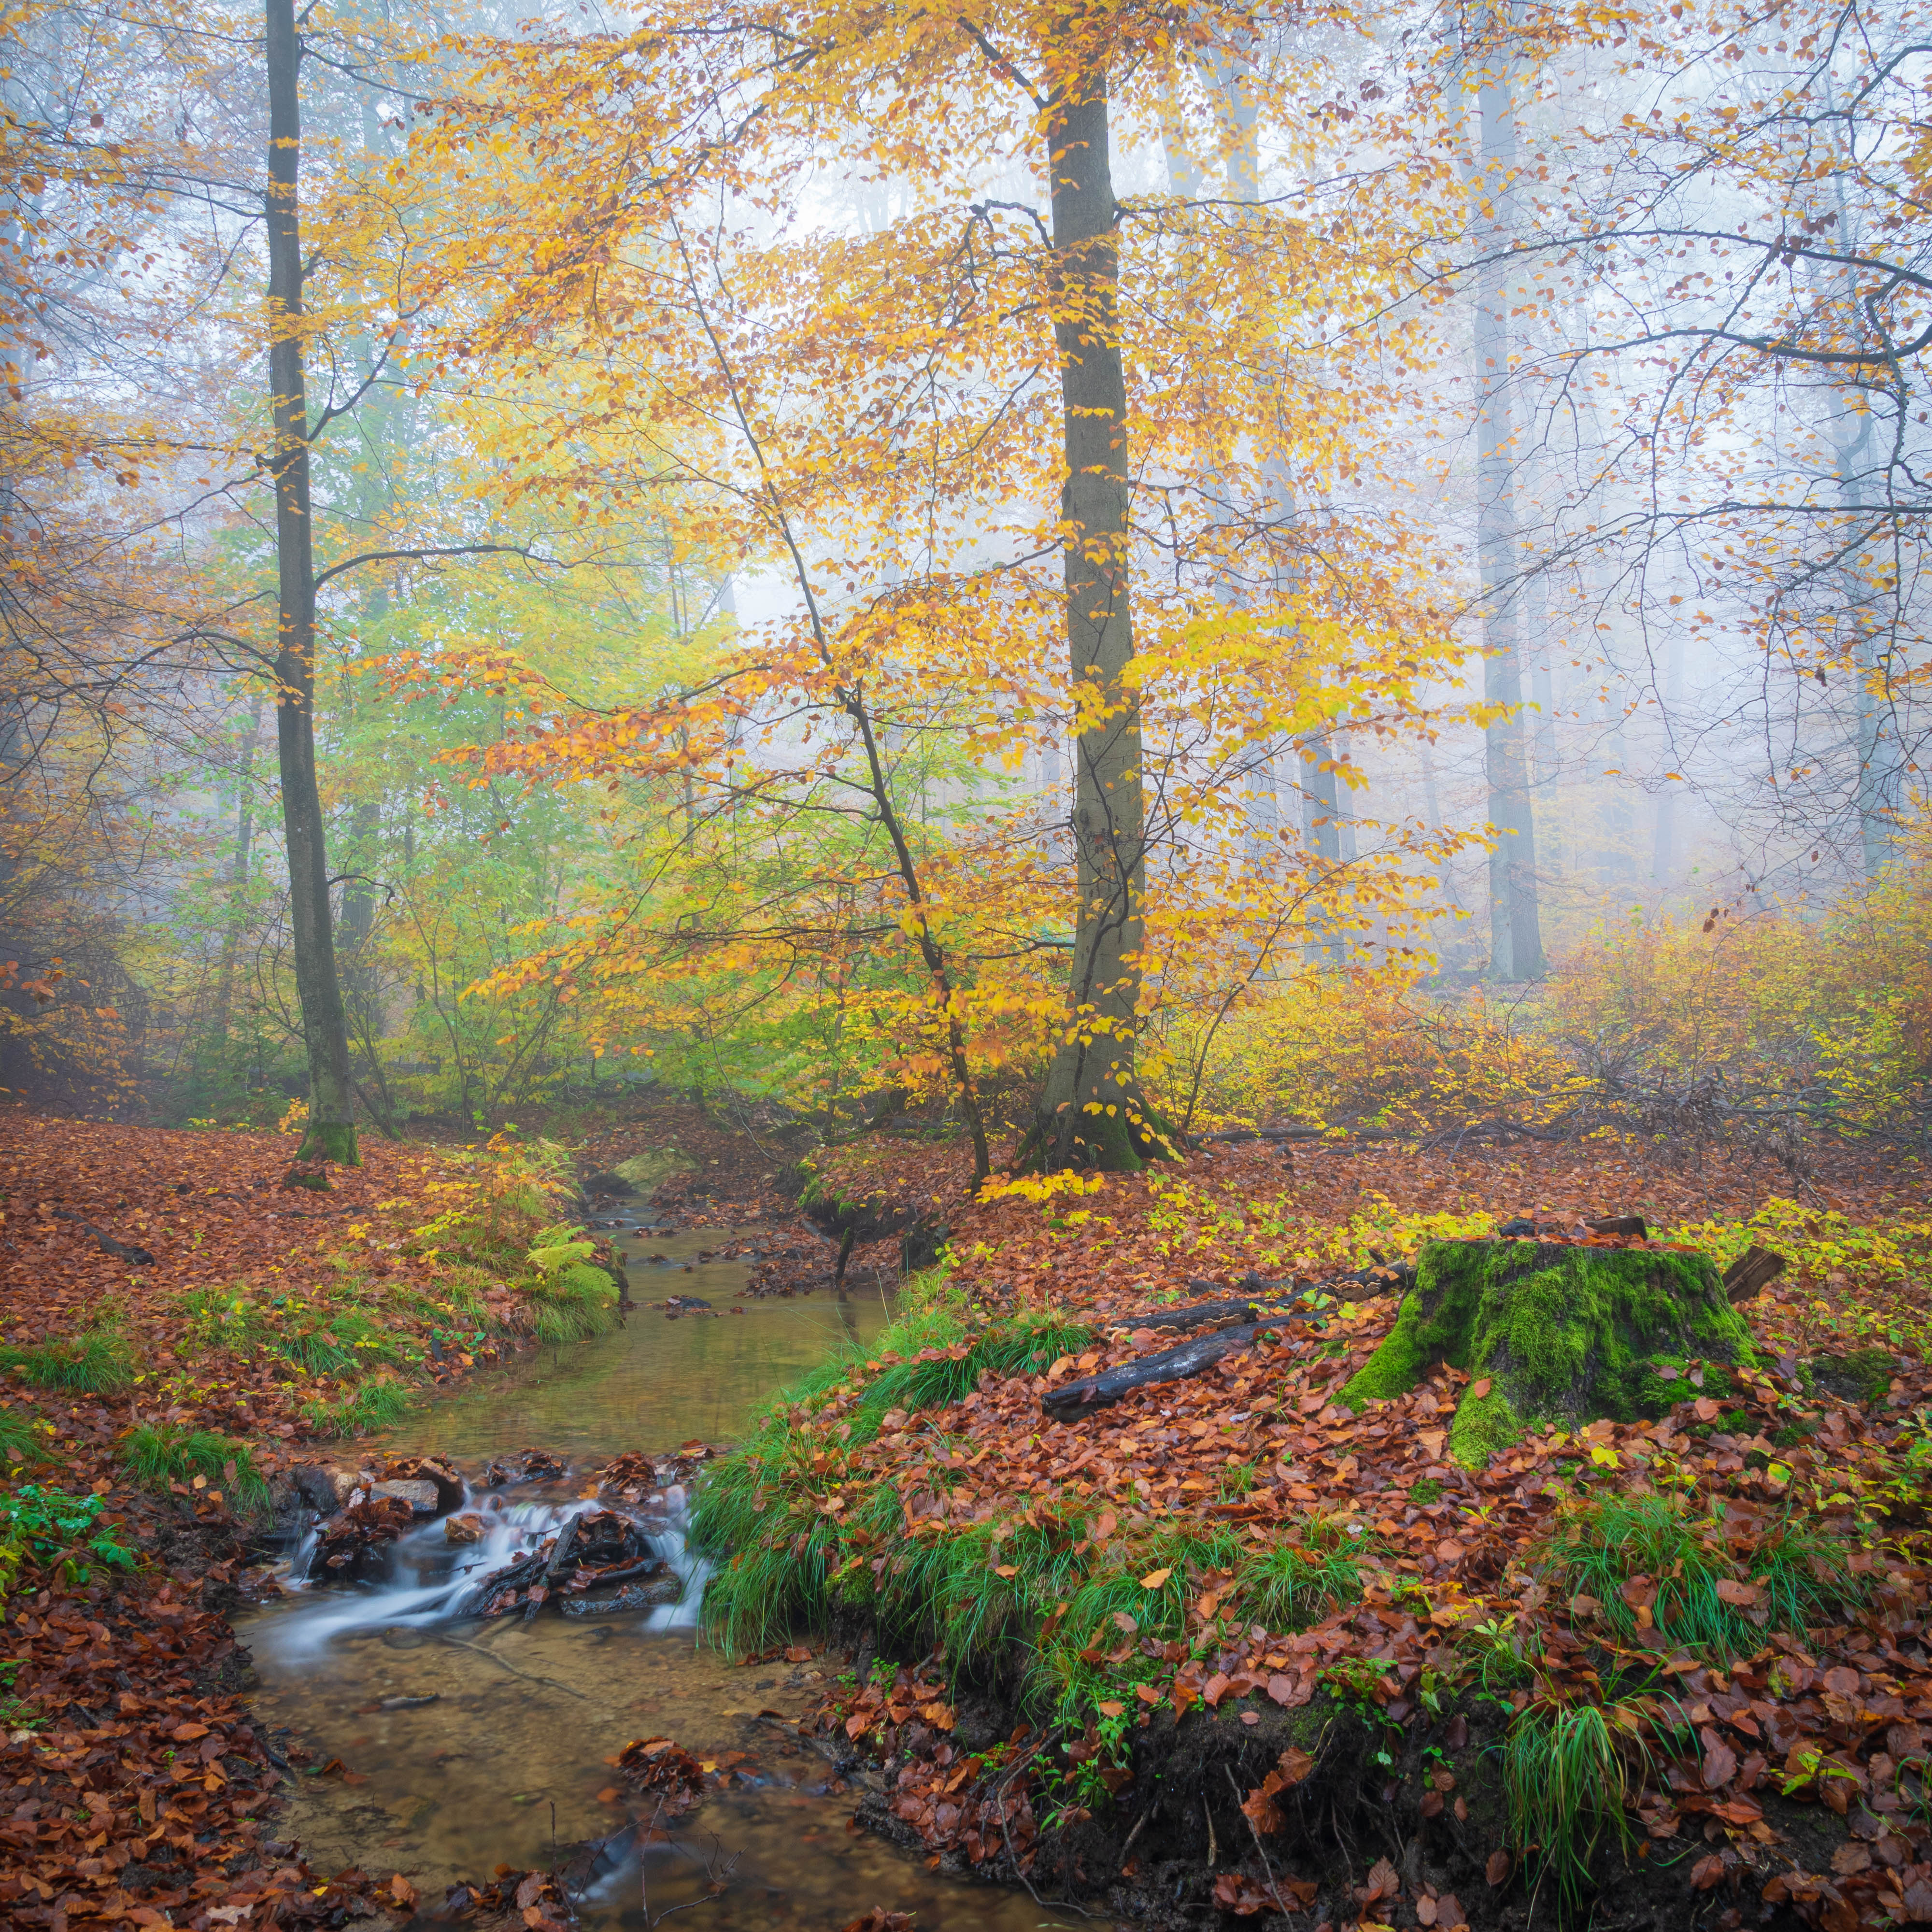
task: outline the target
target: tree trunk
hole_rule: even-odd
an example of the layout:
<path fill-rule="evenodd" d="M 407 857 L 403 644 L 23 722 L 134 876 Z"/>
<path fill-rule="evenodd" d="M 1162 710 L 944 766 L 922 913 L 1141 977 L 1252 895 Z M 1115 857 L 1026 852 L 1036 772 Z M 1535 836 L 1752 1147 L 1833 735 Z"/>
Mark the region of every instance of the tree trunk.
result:
<path fill-rule="evenodd" d="M 1135 1071 L 1144 852 L 1141 710 L 1124 676 L 1132 648 L 1129 583 L 1126 400 L 1118 302 L 1118 239 L 1110 166 L 1107 80 L 1104 70 L 1084 67 L 1056 93 L 1046 120 L 1053 227 L 1052 292 L 1064 411 L 1064 534 L 1070 666 L 1084 723 L 1078 735 L 1073 820 L 1077 901 L 1064 1034 L 1058 1042 L 1027 1154 L 1043 1166 L 1137 1169 L 1161 1144 L 1143 1104 Z"/>
<path fill-rule="evenodd" d="M 1510 404 L 1507 250 L 1512 238 L 1516 140 L 1509 71 L 1510 49 L 1507 31 L 1490 35 L 1479 93 L 1481 156 L 1471 188 L 1474 226 L 1486 262 L 1479 282 L 1474 334 L 1478 394 L 1478 560 L 1485 614 L 1484 702 L 1508 709 L 1485 729 L 1485 764 L 1490 820 L 1499 834 L 1490 866 L 1492 977 L 1520 981 L 1538 977 L 1544 970 L 1538 897 L 1534 820 L 1524 721 L 1517 606 L 1518 545 L 1513 472 L 1516 464 Z"/>
<path fill-rule="evenodd" d="M 302 283 L 298 184 L 301 132 L 298 86 L 299 51 L 291 0 L 266 0 L 266 50 L 270 115 L 267 212 L 270 384 L 274 440 L 272 473 L 274 486 L 278 570 L 278 742 L 297 982 L 310 1073 L 309 1123 L 297 1158 L 360 1163 L 352 1106 L 346 1014 L 334 961 L 324 824 L 317 782 L 314 735 L 315 592 L 308 418 L 302 334 Z"/>
<path fill-rule="evenodd" d="M 260 741 L 263 700 L 259 691 L 252 700 L 239 770 L 238 820 L 231 871 L 231 886 L 218 980 L 213 1034 L 218 1064 L 225 1066 L 232 1010 L 233 988 L 239 954 L 251 861 L 254 828 L 255 758 Z"/>
<path fill-rule="evenodd" d="M 1686 1252 L 1509 1240 L 1426 1243 L 1418 1255 L 1415 1286 L 1405 1298 L 1394 1328 L 1340 1394 L 1352 1409 L 1411 1390 L 1439 1363 L 1466 1370 L 1472 1378 L 1449 1428 L 1448 1452 L 1464 1465 L 1478 1468 L 1531 1428 L 1558 1424 L 1570 1428 L 1604 1416 L 1625 1421 L 1660 1414 L 1688 1392 L 1681 1375 L 1663 1375 L 1695 1360 L 1749 1364 L 1754 1358 L 1750 1332 L 1708 1259 Z"/>

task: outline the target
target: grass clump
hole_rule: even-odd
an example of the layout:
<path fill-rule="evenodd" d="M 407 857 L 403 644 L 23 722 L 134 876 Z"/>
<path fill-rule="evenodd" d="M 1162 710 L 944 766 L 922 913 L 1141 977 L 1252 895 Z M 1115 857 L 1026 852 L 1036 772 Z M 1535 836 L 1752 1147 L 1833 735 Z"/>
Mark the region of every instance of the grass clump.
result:
<path fill-rule="evenodd" d="M 17 1466 L 40 1458 L 43 1438 L 28 1413 L 9 1407 L 0 1407 L 0 1462 Z"/>
<path fill-rule="evenodd" d="M 1370 1549 L 1370 1539 L 1340 1514 L 1315 1511 L 1287 1531 L 1284 1540 L 1245 1554 L 1237 1567 L 1235 1591 L 1244 1616 L 1262 1623 L 1271 1631 L 1294 1631 L 1306 1628 L 1336 1607 L 1359 1600 L 1362 1594 L 1361 1566 Z"/>
<path fill-rule="evenodd" d="M 1560 1916 L 1570 1917 L 1592 1886 L 1592 1861 L 1606 1831 L 1627 1838 L 1624 1804 L 1628 1780 L 1625 1766 L 1609 1716 L 1595 1705 L 1555 1706 L 1532 1705 L 1510 1725 L 1504 1746 L 1504 1793 L 1514 1840 L 1544 1875 L 1555 1877 Z"/>
<path fill-rule="evenodd" d="M 170 1482 L 190 1484 L 199 1475 L 210 1490 L 218 1490 L 234 1513 L 257 1516 L 266 1514 L 269 1504 L 268 1486 L 255 1466 L 249 1446 L 215 1432 L 165 1424 L 139 1426 L 130 1433 L 123 1450 L 123 1460 L 131 1475 L 148 1486 L 166 1491 Z"/>
<path fill-rule="evenodd" d="M 318 1437 L 352 1437 L 393 1426 L 401 1420 L 409 1407 L 409 1392 L 397 1381 L 384 1378 L 370 1381 L 337 1398 L 318 1398 L 303 1404 L 302 1412 Z"/>
<path fill-rule="evenodd" d="M 1721 1516 L 1694 1516 L 1679 1498 L 1654 1495 L 1597 1498 L 1566 1509 L 1538 1553 L 1538 1564 L 1567 1595 L 1586 1595 L 1597 1604 L 1596 1616 L 1618 1639 L 1628 1642 L 1640 1628 L 1636 1610 L 1623 1594 L 1627 1583 L 1654 1591 L 1649 1606 L 1652 1624 L 1676 1643 L 1726 1655 L 1745 1654 L 1757 1647 L 1767 1627 L 1799 1634 L 1810 1623 L 1837 1619 L 1864 1599 L 1868 1587 L 1850 1569 L 1847 1550 L 1788 1517 L 1762 1533 L 1728 1525 Z"/>
<path fill-rule="evenodd" d="M 136 1370 L 135 1354 L 126 1336 L 117 1328 L 100 1325 L 75 1334 L 29 1345 L 0 1348 L 0 1366 L 17 1370 L 32 1386 L 70 1392 L 101 1394 L 116 1393 L 132 1384 Z"/>

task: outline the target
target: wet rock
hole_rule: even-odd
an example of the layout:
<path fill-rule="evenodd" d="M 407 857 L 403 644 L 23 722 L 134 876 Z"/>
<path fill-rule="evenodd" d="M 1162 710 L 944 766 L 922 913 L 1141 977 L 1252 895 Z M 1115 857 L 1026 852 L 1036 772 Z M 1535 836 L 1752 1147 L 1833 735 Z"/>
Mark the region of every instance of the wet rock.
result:
<path fill-rule="evenodd" d="M 406 1455 L 389 1458 L 382 1466 L 381 1474 L 386 1481 L 429 1482 L 435 1486 L 438 1510 L 446 1511 L 460 1508 L 464 1499 L 465 1486 L 460 1473 L 448 1458 L 434 1456 Z"/>
<path fill-rule="evenodd" d="M 445 1520 L 444 1532 L 446 1539 L 453 1544 L 467 1544 L 479 1541 L 485 1532 L 485 1525 L 482 1516 L 474 1514 L 464 1514 L 448 1517 Z"/>
<path fill-rule="evenodd" d="M 486 1466 L 481 1479 L 484 1486 L 494 1487 L 524 1481 L 558 1478 L 566 1472 L 565 1461 L 540 1448 L 528 1448 L 515 1456 L 493 1460 Z"/>
<path fill-rule="evenodd" d="M 386 1546 L 414 1527 L 416 1512 L 412 1504 L 400 1496 L 382 1496 L 352 1502 L 322 1526 L 308 1574 L 316 1581 L 348 1582 L 380 1573 L 386 1565 Z"/>
<path fill-rule="evenodd" d="M 434 1516 L 439 1510 L 440 1501 L 437 1485 L 431 1480 L 385 1480 L 374 1483 L 370 1491 L 370 1500 L 394 1499 L 406 1502 L 416 1515 Z"/>
<path fill-rule="evenodd" d="M 304 1504 L 323 1515 L 333 1515 L 344 1504 L 353 1486 L 353 1478 L 325 1465 L 305 1463 L 296 1466 L 289 1473 L 289 1480 L 296 1495 Z"/>
<path fill-rule="evenodd" d="M 416 1709 L 434 1705 L 440 1701 L 440 1694 L 428 1694 L 421 1695 L 399 1695 L 380 1700 L 376 1708 L 385 1712 Z"/>
<path fill-rule="evenodd" d="M 668 1298 L 661 1306 L 668 1312 L 712 1312 L 712 1304 L 708 1300 L 693 1296 L 674 1295 Z"/>
<path fill-rule="evenodd" d="M 586 1196 L 621 1197 L 634 1195 L 637 1191 L 632 1184 L 616 1173 L 606 1171 L 592 1174 L 583 1182 L 583 1191 Z"/>

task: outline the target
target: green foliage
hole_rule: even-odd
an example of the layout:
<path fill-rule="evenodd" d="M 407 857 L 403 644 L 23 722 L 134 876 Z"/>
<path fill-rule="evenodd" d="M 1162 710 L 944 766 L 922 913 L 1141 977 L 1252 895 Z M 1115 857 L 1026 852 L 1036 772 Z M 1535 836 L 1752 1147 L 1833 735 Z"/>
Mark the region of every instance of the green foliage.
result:
<path fill-rule="evenodd" d="M 261 1516 L 268 1513 L 269 1487 L 256 1468 L 249 1445 L 210 1431 L 188 1430 L 179 1425 L 163 1424 L 138 1426 L 128 1437 L 122 1453 L 127 1467 L 136 1480 L 149 1486 L 165 1490 L 172 1481 L 189 1485 L 199 1475 L 210 1488 L 218 1489 L 235 1514 Z"/>
<path fill-rule="evenodd" d="M 73 1582 L 85 1582 L 90 1573 L 89 1556 L 112 1568 L 134 1568 L 134 1553 L 110 1529 L 98 1526 L 106 1501 L 98 1495 L 74 1496 L 34 1483 L 0 1492 L 0 1544 L 11 1543 L 19 1552 L 44 1564 L 60 1558 L 64 1574 Z"/>
<path fill-rule="evenodd" d="M 134 1353 L 126 1336 L 116 1328 L 101 1324 L 75 1334 L 30 1345 L 0 1348 L 0 1366 L 17 1370 L 33 1386 L 77 1393 L 104 1394 L 116 1393 L 130 1385 L 136 1369 Z"/>
<path fill-rule="evenodd" d="M 1623 1808 L 1627 1780 L 1625 1766 L 1606 1713 L 1600 1706 L 1530 1706 L 1518 1715 L 1509 1730 L 1504 1747 L 1504 1783 L 1513 1839 L 1544 1874 L 1555 1876 L 1560 1917 L 1571 1917 L 1592 1886 L 1592 1862 L 1606 1831 L 1628 1836 Z"/>
<path fill-rule="evenodd" d="M 585 1340 L 616 1325 L 619 1290 L 613 1276 L 590 1262 L 596 1246 L 580 1228 L 558 1225 L 541 1230 L 526 1254 L 526 1262 L 536 1274 L 520 1285 L 532 1304 L 535 1331 L 540 1341 L 558 1344 Z"/>
<path fill-rule="evenodd" d="M 394 1426 L 407 1411 L 410 1397 L 403 1384 L 387 1378 L 369 1381 L 338 1399 L 317 1398 L 302 1404 L 302 1412 L 318 1437 L 351 1437 Z"/>
<path fill-rule="evenodd" d="M 1605 1496 L 1565 1509 L 1535 1555 L 1536 1563 L 1554 1587 L 1566 1595 L 1586 1595 L 1598 1605 L 1594 1614 L 1618 1639 L 1628 1642 L 1638 1628 L 1635 1611 L 1623 1594 L 1624 1584 L 1643 1577 L 1656 1592 L 1650 1610 L 1654 1624 L 1673 1642 L 1725 1657 L 1749 1654 L 1761 1644 L 1765 1627 L 1745 1613 L 1754 1608 L 1766 1613 L 1768 1627 L 1800 1634 L 1811 1622 L 1838 1619 L 1868 1594 L 1843 1545 L 1789 1518 L 1740 1551 L 1727 1541 L 1723 1518 L 1693 1516 L 1682 1499 L 1664 1496 Z M 1755 1600 L 1743 1604 L 1727 1600 L 1720 1584 L 1756 1591 Z"/>

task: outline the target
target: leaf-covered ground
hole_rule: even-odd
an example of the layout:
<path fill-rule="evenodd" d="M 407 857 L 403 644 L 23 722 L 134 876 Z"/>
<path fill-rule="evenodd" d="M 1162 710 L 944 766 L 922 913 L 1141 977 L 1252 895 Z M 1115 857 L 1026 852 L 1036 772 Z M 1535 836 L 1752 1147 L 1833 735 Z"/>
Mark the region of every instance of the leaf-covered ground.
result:
<path fill-rule="evenodd" d="M 329 1192 L 283 1186 L 294 1142 L 280 1136 L 170 1132 L 14 1114 L 0 1162 L 0 1450 L 10 1468 L 0 1544 L 6 1658 L 0 1671 L 0 1921 L 68 1932 L 84 1926 L 336 1924 L 364 1910 L 369 1888 L 360 1874 L 316 1874 L 274 1836 L 271 1798 L 281 1771 L 240 1699 L 235 1639 L 222 1613 L 246 1582 L 246 1519 L 304 1444 L 391 1413 L 406 1389 L 448 1380 L 515 1339 L 520 1312 L 511 1283 L 493 1284 L 410 1237 L 471 1187 L 471 1173 L 431 1150 L 372 1143 L 360 1171 L 332 1170 Z"/>
<path fill-rule="evenodd" d="M 742 1506 L 714 1608 L 721 1638 L 748 1651 L 785 1624 L 856 1613 L 897 1663 L 860 1669 L 822 1721 L 890 1756 L 892 1786 L 877 1820 L 939 1856 L 992 1872 L 1042 1874 L 1085 1833 L 1111 1829 L 1124 1907 L 1198 1876 L 1189 1904 L 1252 1919 L 1285 1906 L 1339 1925 L 1480 1923 L 1564 1872 L 1565 1832 L 1618 1837 L 1588 1804 L 1565 1820 L 1497 1795 L 1498 1765 L 1538 1789 L 1535 1754 L 1583 1750 L 1582 1715 L 1601 1713 L 1594 1786 L 1655 1866 L 1753 1921 L 1774 1906 L 1831 1928 L 1932 1919 L 1924 1767 L 1932 1680 L 1923 1640 L 1928 1228 L 1918 1167 L 1828 1152 L 1806 1175 L 1720 1153 L 1697 1161 L 1606 1142 L 1435 1154 L 1249 1142 L 1130 1179 L 1008 1185 L 975 1201 L 954 1154 L 916 1143 L 842 1151 L 812 1173 L 817 1229 L 789 1215 L 777 1154 L 681 1107 L 602 1135 L 584 1166 L 676 1140 L 699 1165 L 658 1197 L 661 1215 L 739 1228 L 801 1288 L 827 1278 L 840 1202 L 865 1203 L 878 1263 L 910 1230 L 954 1258 L 886 1354 L 831 1366 L 712 1484 L 714 1519 Z M 422 1233 L 476 1178 L 440 1154 L 376 1143 L 328 1195 L 282 1187 L 288 1142 L 19 1119 L 10 1140 L 0 1241 L 5 1444 L 14 1468 L 0 1908 L 22 1925 L 235 1924 L 343 1920 L 374 1888 L 308 1871 L 272 1834 L 275 1762 L 231 1690 L 232 1638 L 220 1612 L 246 1573 L 234 1512 L 322 1432 L 355 1426 L 371 1388 L 430 1388 L 521 1331 L 518 1285 Z M 1394 1318 L 1394 1296 L 1336 1301 L 1193 1380 L 1146 1389 L 1070 1426 L 1047 1420 L 1043 1394 L 1168 1341 L 1120 1318 L 1266 1281 L 1324 1277 L 1528 1212 L 1551 1226 L 1622 1210 L 1724 1262 L 1754 1240 L 1788 1254 L 1792 1269 L 1749 1310 L 1760 1365 L 1735 1378 L 1692 1367 L 1668 1416 L 1528 1438 L 1478 1471 L 1444 1453 L 1459 1371 L 1353 1414 L 1337 1396 Z M 1366 1778 L 1410 1811 L 1423 1863 L 1305 1856 L 1295 1822 L 1312 1793 Z M 1120 1853 L 1166 1765 L 1194 1765 L 1204 1736 L 1221 1752 L 1200 1777 L 1240 1783 L 1198 1846 L 1159 1823 Z M 1650 1499 L 1670 1520 L 1624 1526 L 1667 1562 L 1606 1560 L 1606 1510 Z"/>
<path fill-rule="evenodd" d="M 1226 1719 L 1276 1744 L 1299 1713 L 1352 1714 L 1370 1754 L 1457 1844 L 1440 1872 L 1336 1888 L 1333 1867 L 1268 1872 L 1254 1856 L 1214 1902 L 1240 1915 L 1276 1910 L 1268 1883 L 1291 1884 L 1336 1922 L 1434 1924 L 1437 1894 L 1494 1912 L 1514 1880 L 1571 1888 L 1620 1841 L 1755 1916 L 1776 1904 L 1829 1928 L 1932 1920 L 1924 1500 L 1932 1477 L 1932 1378 L 1925 1371 L 1928 1226 L 1918 1166 L 1834 1154 L 1800 1180 L 1774 1163 L 1598 1144 L 1463 1156 L 1247 1144 L 1128 1179 L 997 1184 L 980 1202 L 922 1154 L 849 1154 L 818 1185 L 876 1214 L 892 1202 L 944 1220 L 956 1264 L 878 1354 L 832 1371 L 779 1408 L 712 1492 L 710 1520 L 741 1552 L 713 1594 L 713 1618 L 726 1640 L 755 1644 L 787 1622 L 858 1612 L 928 1673 L 852 1689 L 826 1722 L 879 1742 L 897 1768 L 892 1816 L 940 1854 L 1003 1871 L 1032 1861 L 1036 1814 L 1068 1829 L 1114 1809 L 1124 1822 L 1178 1720 Z M 1722 1267 L 1755 1240 L 1788 1256 L 1787 1274 L 1747 1309 L 1760 1364 L 1736 1372 L 1688 1364 L 1681 1402 L 1655 1420 L 1534 1435 L 1474 1470 L 1446 1454 L 1448 1423 L 1469 1377 L 1444 1366 L 1409 1394 L 1352 1412 L 1339 1394 L 1394 1322 L 1396 1295 L 1333 1303 L 1192 1379 L 1151 1386 L 1069 1425 L 1050 1420 L 1041 1400 L 1060 1384 L 1172 1343 L 1121 1318 L 1262 1280 L 1313 1280 L 1530 1214 L 1548 1229 L 1626 1210 L 1646 1216 L 1655 1246 L 1700 1247 Z M 1270 1770 L 1235 1732 L 1247 1770 L 1231 1862 L 1256 1848 L 1318 1754 L 1292 1742 Z M 992 1754 L 963 1751 L 934 1698 L 993 1684 L 1034 1722 Z M 1466 1743 L 1487 1712 L 1495 1762 L 1518 1766 L 1515 1794 L 1485 1832 L 1472 1892 Z M 1566 1819 L 1537 1811 L 1534 1754 L 1568 1751 L 1594 1723 L 1594 1773 Z"/>

